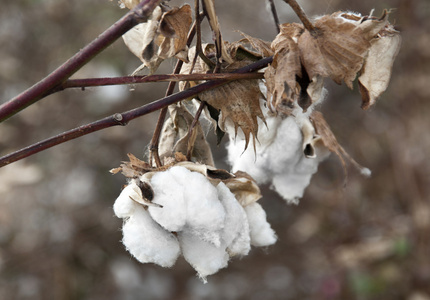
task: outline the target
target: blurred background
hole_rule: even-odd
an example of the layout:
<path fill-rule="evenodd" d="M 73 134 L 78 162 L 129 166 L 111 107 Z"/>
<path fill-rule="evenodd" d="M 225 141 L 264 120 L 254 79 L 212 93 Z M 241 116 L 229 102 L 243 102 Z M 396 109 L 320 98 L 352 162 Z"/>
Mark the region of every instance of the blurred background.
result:
<path fill-rule="evenodd" d="M 0 299 L 361 299 L 389 299 L 430 300 L 430 136 L 427 131 L 430 127 L 430 0 L 337 0 L 299 1 L 310 16 L 327 14 L 340 10 L 356 11 L 367 15 L 373 7 L 377 16 L 385 8 L 396 8 L 390 19 L 402 32 L 403 44 L 394 66 L 391 84 L 376 105 L 366 112 L 360 110 L 361 98 L 356 86 L 354 91 L 327 81 L 330 95 L 321 108 L 339 141 L 356 160 L 374 172 L 369 180 L 350 167 L 347 187 L 343 186 L 344 175 L 338 159 L 333 155 L 321 165 L 298 206 L 289 206 L 266 186 L 262 187 L 264 198 L 260 200 L 280 240 L 268 249 L 254 249 L 245 258 L 232 260 L 227 268 L 208 278 L 206 286 L 197 278 L 193 269 L 181 258 L 172 269 L 140 264 L 129 255 L 121 244 L 121 220 L 114 217 L 112 205 L 126 180 L 120 175 L 112 176 L 108 171 L 127 158 L 128 151 L 142 158 L 155 124 L 157 113 L 135 120 L 125 127 L 115 127 L 77 139 L 0 169 Z M 124 14 L 115 1 L 17 0 L 1 2 L 0 15 L 0 101 L 5 102 L 45 76 L 89 42 Z M 166 82 L 128 86 L 69 90 L 49 96 L 0 125 L 0 154 L 4 155 L 45 138 L 115 113 L 128 110 L 160 98 L 165 94 Z M 224 38 L 232 42 L 241 38 L 235 29 L 271 42 L 277 32 L 264 0 L 215 1 Z M 129 75 L 141 64 L 119 40 L 76 74 L 75 78 Z M 281 22 L 298 21 L 283 1 L 275 0 Z M 226 168 L 224 144 L 215 150 L 217 167 Z M 158 73 L 170 73 L 175 61 L 166 61 Z M 215 146 L 215 139 L 210 131 L 210 139 Z"/>

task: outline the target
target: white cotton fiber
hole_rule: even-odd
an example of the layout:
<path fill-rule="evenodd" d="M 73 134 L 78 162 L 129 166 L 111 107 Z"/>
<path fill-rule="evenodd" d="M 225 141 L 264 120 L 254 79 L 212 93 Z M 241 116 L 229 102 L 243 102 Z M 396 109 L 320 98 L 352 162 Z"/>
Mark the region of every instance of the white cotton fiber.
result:
<path fill-rule="evenodd" d="M 241 170 L 248 173 L 260 184 L 269 183 L 283 198 L 289 202 L 296 203 L 303 195 L 305 189 L 308 185 L 312 176 L 317 170 L 319 162 L 324 159 L 327 155 L 319 156 L 315 158 L 306 158 L 303 152 L 303 136 L 300 128 L 293 117 L 288 117 L 283 120 L 281 117 L 269 116 L 266 119 L 269 130 L 263 125 L 259 127 L 258 140 L 261 143 L 256 142 L 256 154 L 251 144 L 244 153 L 244 140 L 230 138 L 230 142 L 228 146 L 229 161 L 232 165 L 233 171 Z"/>
<path fill-rule="evenodd" d="M 120 218 L 126 218 L 132 215 L 136 207 L 136 206 L 140 205 L 131 199 L 130 197 L 134 198 L 141 197 L 138 193 L 137 194 L 136 188 L 138 188 L 135 182 L 133 180 L 131 183 L 124 188 L 116 200 L 113 207 L 115 215 Z"/>
<path fill-rule="evenodd" d="M 230 256 L 239 255 L 247 255 L 250 250 L 250 246 L 249 227 L 245 211 L 225 184 L 221 182 L 217 185 L 218 197 L 226 212 L 226 216 L 224 226 L 222 233 L 222 240 L 227 247 Z"/>
<path fill-rule="evenodd" d="M 186 202 L 187 215 L 186 224 L 188 230 L 200 238 L 217 246 L 219 246 L 221 242 L 221 231 L 224 226 L 225 215 L 225 211 L 223 206 L 218 199 L 217 189 L 209 181 L 205 176 L 199 173 L 190 171 L 184 167 L 176 166 L 168 170 L 174 176 L 176 181 L 183 186 L 184 198 Z"/>
<path fill-rule="evenodd" d="M 224 244 L 219 247 L 202 240 L 198 237 L 188 232 L 182 232 L 178 234 L 183 256 L 186 260 L 198 273 L 202 280 L 206 283 L 206 276 L 211 275 L 217 272 L 228 265 L 228 261 L 229 257 L 225 250 Z"/>
<path fill-rule="evenodd" d="M 150 183 L 154 192 L 154 198 L 152 202 L 160 205 L 163 207 L 156 207 L 152 206 L 148 208 L 148 210 L 152 218 L 164 228 L 169 231 L 174 232 L 181 231 L 185 225 L 187 220 L 187 209 L 186 202 L 184 198 L 184 189 L 187 188 L 177 181 L 175 176 L 172 173 L 170 168 L 169 170 L 156 173 L 151 179 Z"/>
<path fill-rule="evenodd" d="M 180 253 L 179 243 L 176 237 L 171 233 L 166 231 L 152 219 L 148 212 L 142 207 L 142 206 L 138 206 L 134 211 L 133 215 L 127 220 L 123 226 L 123 243 L 129 252 L 138 260 L 143 263 L 154 263 L 164 267 L 171 267 L 175 262 Z"/>
<path fill-rule="evenodd" d="M 249 205 L 244 208 L 247 215 L 250 231 L 251 244 L 254 246 L 268 246 L 273 244 L 277 241 L 277 236 L 266 219 L 266 214 L 262 207 L 256 202 Z"/>

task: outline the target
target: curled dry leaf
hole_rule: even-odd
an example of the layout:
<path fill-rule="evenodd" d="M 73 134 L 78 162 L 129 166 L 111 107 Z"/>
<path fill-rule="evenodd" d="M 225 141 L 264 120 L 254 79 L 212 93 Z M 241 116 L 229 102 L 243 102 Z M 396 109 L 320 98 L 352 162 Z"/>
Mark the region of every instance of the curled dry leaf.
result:
<path fill-rule="evenodd" d="M 297 35 L 300 35 L 303 30 L 299 24 L 294 23 L 292 24 L 282 24 L 280 27 L 281 31 L 272 43 L 271 47 L 275 54 L 272 62 L 265 71 L 265 76 L 267 88 L 267 97 L 271 110 L 274 111 L 281 109 L 285 110 L 292 109 L 295 101 L 294 96 L 299 93 L 296 77 L 301 77 L 302 70 L 300 60 L 299 49 L 297 43 Z"/>
<path fill-rule="evenodd" d="M 243 207 L 244 207 L 257 201 L 262 197 L 261 192 L 256 182 L 248 173 L 240 171 L 236 171 L 238 172 L 234 173 L 235 176 L 227 179 L 223 181 L 230 190 L 235 196 L 235 197 Z"/>
<path fill-rule="evenodd" d="M 187 4 L 179 8 L 177 7 L 171 9 L 166 6 L 158 6 L 153 12 L 148 22 L 139 24 L 122 36 L 123 40 L 132 53 L 136 55 L 143 63 L 143 67 L 149 67 L 151 74 L 155 71 L 163 60 L 174 56 L 188 63 L 188 48 L 186 44 L 187 40 L 187 35 L 192 22 L 191 11 L 191 7 Z M 128 8 L 128 4 L 124 3 Z"/>
<path fill-rule="evenodd" d="M 335 153 L 340 160 L 345 174 L 345 183 L 347 180 L 347 171 L 345 158 L 347 160 L 355 167 L 360 171 L 362 175 L 366 176 L 370 176 L 371 172 L 369 169 L 362 166 L 355 161 L 338 142 L 334 134 L 331 130 L 330 127 L 324 118 L 321 112 L 313 111 L 311 115 L 311 119 L 314 125 L 315 133 L 321 137 L 320 141 L 332 152 Z"/>
<path fill-rule="evenodd" d="M 379 96 L 387 89 L 391 75 L 394 60 L 398 53 L 400 48 L 401 40 L 400 34 L 391 27 L 393 26 L 388 26 L 387 28 L 382 30 L 376 38 L 371 41 L 371 46 L 365 63 L 361 71 L 361 74 L 358 80 L 360 90 L 362 97 L 362 108 L 366 109 L 373 105 Z"/>
<path fill-rule="evenodd" d="M 370 47 L 370 43 L 361 30 L 358 25 L 341 17 L 342 13 L 338 12 L 328 16 L 324 16 L 318 19 L 314 24 L 315 28 L 314 32 L 305 31 L 299 38 L 299 46 L 303 64 L 310 78 L 319 75 L 325 77 L 329 77 L 339 84 L 343 81 L 352 89 L 352 84 L 357 74 L 361 69 L 367 52 Z"/>
<path fill-rule="evenodd" d="M 169 105 L 170 118 L 165 122 L 161 136 L 159 150 L 159 154 L 162 159 L 173 156 L 174 152 L 178 153 L 187 154 L 189 147 L 192 147 L 191 154 L 191 158 L 194 160 L 207 165 L 214 165 L 214 163 L 210 146 L 206 140 L 203 130 L 199 122 L 197 122 L 191 131 L 191 135 L 189 135 L 190 130 L 194 117 L 183 104 L 175 104 L 170 106 Z"/>
<path fill-rule="evenodd" d="M 227 52 L 224 46 L 224 43 L 221 34 L 220 27 L 216 13 L 215 9 L 214 0 L 203 0 L 203 5 L 210 25 L 214 36 L 216 47 L 217 47 L 216 52 L 219 56 L 221 58 L 225 61 L 229 63 L 233 63 L 233 60 Z M 220 64 L 223 61 L 219 61 Z"/>
<path fill-rule="evenodd" d="M 214 89 L 200 93 L 198 96 L 199 99 L 206 102 L 214 108 L 220 111 L 218 123 L 219 127 L 226 132 L 228 124 L 227 120 L 231 121 L 236 134 L 239 127 L 243 131 L 246 141 L 245 149 L 248 144 L 251 133 L 255 139 L 258 128 L 258 118 L 265 120 L 260 107 L 260 102 L 261 94 L 258 80 L 238 80 Z M 230 64 L 224 62 L 222 66 L 221 72 L 230 72 L 253 62 L 249 59 L 237 58 L 238 48 L 236 44 L 232 45 L 225 42 L 225 48 L 228 50 L 229 54 L 235 61 Z M 203 73 L 212 71 L 199 56 L 192 71 L 194 73 Z M 206 56 L 211 57 L 215 55 L 213 45 L 204 45 L 203 49 Z M 181 73 L 190 73 L 193 64 L 189 63 L 184 65 Z M 202 82 L 190 82 L 189 85 L 193 86 Z M 194 47 L 190 51 L 190 55 L 196 52 Z M 179 86 L 184 89 L 186 85 L 183 84 Z"/>

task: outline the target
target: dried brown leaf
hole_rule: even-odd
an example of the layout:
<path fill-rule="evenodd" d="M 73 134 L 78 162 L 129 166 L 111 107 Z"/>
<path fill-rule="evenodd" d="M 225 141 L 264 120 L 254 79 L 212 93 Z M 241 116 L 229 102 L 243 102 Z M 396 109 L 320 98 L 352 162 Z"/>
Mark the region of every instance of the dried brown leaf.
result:
<path fill-rule="evenodd" d="M 226 121 L 231 121 L 234 125 L 235 133 L 240 127 L 244 134 L 246 142 L 246 148 L 249 142 L 250 134 L 255 139 L 258 129 L 258 117 L 264 121 L 264 116 L 260 107 L 260 100 L 261 94 L 258 80 L 238 80 L 199 94 L 199 99 L 206 102 L 211 106 L 221 112 L 218 122 L 219 127 L 226 132 Z M 236 61 L 230 64 L 224 63 L 220 72 L 228 72 L 250 64 L 252 61 L 246 59 Z M 193 69 L 193 73 L 201 73 L 210 71 L 210 69 L 199 56 Z M 204 45 L 205 56 L 214 56 L 214 49 L 213 45 Z M 180 73 L 189 73 L 191 70 L 191 62 L 185 65 Z M 236 46 L 225 43 L 225 47 L 230 53 L 234 53 Z M 201 82 L 189 82 L 189 86 L 193 86 Z M 190 48 L 190 55 L 195 51 L 195 48 Z M 181 84 L 181 89 L 185 89 L 185 84 Z M 236 59 L 234 55 L 231 56 Z"/>
<path fill-rule="evenodd" d="M 329 77 L 339 84 L 343 81 L 352 89 L 352 83 L 364 63 L 364 59 L 370 46 L 370 43 L 361 30 L 358 25 L 340 16 L 343 13 L 339 12 L 328 16 L 324 16 L 318 19 L 314 25 L 316 31 L 312 32 L 306 30 L 299 38 L 299 45 L 302 62 L 310 78 L 320 75 L 324 77 Z"/>
<path fill-rule="evenodd" d="M 264 116 L 260 107 L 260 97 L 261 93 L 258 84 L 258 80 L 241 80 L 226 84 L 218 88 L 204 92 L 199 95 L 200 99 L 207 102 L 208 104 L 221 111 L 219 123 L 220 128 L 225 131 L 226 121 L 228 118 L 233 122 L 236 134 L 238 128 L 241 128 L 244 134 L 246 142 L 245 148 L 246 150 L 251 133 L 255 139 L 258 129 L 258 122 L 257 118 L 264 120 Z"/>
<path fill-rule="evenodd" d="M 257 38 L 251 36 L 239 31 L 239 32 L 244 38 L 239 41 L 240 44 L 249 43 L 251 46 L 255 51 L 257 53 L 262 57 L 268 57 L 272 55 L 273 55 L 273 51 L 271 48 L 270 43 Z"/>
<path fill-rule="evenodd" d="M 163 59 L 169 58 L 179 54 L 181 54 L 177 57 L 188 63 L 188 57 L 187 37 L 192 21 L 191 13 L 192 15 L 191 7 L 187 4 L 180 8 L 176 7 L 164 13 L 161 19 L 159 27 L 162 38 L 159 44 L 159 49 L 158 56 Z"/>
<path fill-rule="evenodd" d="M 299 33 L 300 29 L 299 24 L 281 24 L 281 31 L 272 43 L 271 47 L 275 54 L 272 62 L 265 71 L 265 76 L 267 88 L 267 100 L 268 98 L 270 108 L 275 111 L 283 110 L 284 112 L 294 106 L 296 95 L 299 94 L 299 85 L 297 84 L 296 77 L 302 75 L 301 71 L 301 67 L 298 44 L 294 41 L 293 36 Z"/>
<path fill-rule="evenodd" d="M 188 61 L 188 48 L 186 44 L 188 32 L 192 23 L 191 8 L 187 3 L 180 8 L 176 7 L 171 9 L 166 6 L 157 6 L 154 10 L 148 22 L 139 24 L 123 35 L 124 42 L 133 54 L 135 54 L 143 63 L 143 67 L 148 67 L 151 73 L 155 71 L 163 60 L 174 56 L 186 62 Z M 139 68 L 136 72 L 142 68 Z"/>
<path fill-rule="evenodd" d="M 227 179 L 223 181 L 230 190 L 235 196 L 235 197 L 243 207 L 253 203 L 257 201 L 262 197 L 261 192 L 257 184 L 253 178 L 245 172 L 239 171 L 234 174 L 235 176 Z"/>
<path fill-rule="evenodd" d="M 128 178 L 136 178 L 143 174 L 152 170 L 152 167 L 147 163 L 139 159 L 129 152 L 127 155 L 128 155 L 130 161 L 128 162 L 123 162 L 120 166 L 109 171 L 113 174 L 116 174 L 120 172 L 122 172 L 123 175 Z"/>
<path fill-rule="evenodd" d="M 362 96 L 362 108 L 366 109 L 373 105 L 379 96 L 387 89 L 391 75 L 392 68 L 394 60 L 398 53 L 400 48 L 401 40 L 400 34 L 390 26 L 379 33 L 379 36 L 371 41 L 371 46 L 369 53 L 358 80 L 361 94 Z"/>
<path fill-rule="evenodd" d="M 191 136 L 188 135 L 189 129 L 193 121 L 194 117 L 181 103 L 177 105 L 173 105 L 169 107 L 170 113 L 170 117 L 164 125 L 159 148 L 160 158 L 171 157 L 176 151 L 176 153 L 180 152 L 184 154 L 188 153 L 189 147 L 192 147 L 191 158 L 201 163 L 209 165 L 214 165 L 214 163 L 210 146 L 206 140 L 204 132 L 199 123 L 194 126 Z"/>

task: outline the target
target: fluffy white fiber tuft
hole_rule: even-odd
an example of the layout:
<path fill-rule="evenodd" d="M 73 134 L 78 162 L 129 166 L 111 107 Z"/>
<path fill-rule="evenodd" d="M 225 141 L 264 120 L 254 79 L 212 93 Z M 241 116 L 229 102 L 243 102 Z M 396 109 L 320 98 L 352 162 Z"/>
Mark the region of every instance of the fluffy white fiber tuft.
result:
<path fill-rule="evenodd" d="M 317 170 L 318 165 L 326 156 L 326 154 L 318 155 L 314 158 L 306 158 L 303 152 L 303 136 L 301 130 L 294 117 L 283 118 L 269 115 L 266 119 L 267 125 L 261 123 L 259 127 L 258 138 L 258 142 L 256 142 L 256 153 L 253 148 L 252 139 L 247 150 L 243 152 L 245 141 L 239 136 L 236 138 L 230 135 L 230 142 L 227 147 L 228 153 L 228 159 L 234 171 L 240 170 L 249 173 L 259 184 L 270 183 L 272 188 L 285 199 L 288 203 L 297 203 L 298 199 L 302 197 L 305 189 L 308 185 L 312 176 Z"/>
<path fill-rule="evenodd" d="M 250 228 L 250 236 L 252 245 L 262 247 L 271 245 L 275 243 L 277 239 L 277 237 L 275 233 L 266 219 L 266 214 L 261 205 L 255 202 L 245 207 L 246 212 Z"/>
<path fill-rule="evenodd" d="M 172 233 L 166 231 L 152 219 L 146 210 L 140 206 L 135 209 L 133 214 L 130 218 L 126 220 L 123 226 L 123 243 L 129 252 L 138 260 L 143 263 L 155 263 L 164 267 L 172 267 L 180 253 L 180 249 L 178 241 Z"/>

